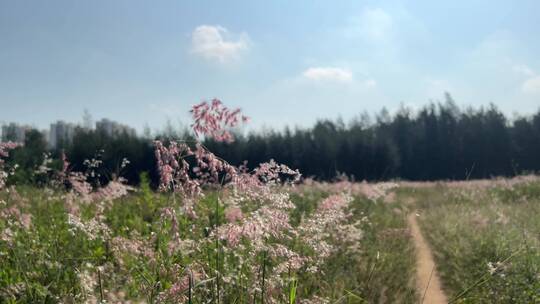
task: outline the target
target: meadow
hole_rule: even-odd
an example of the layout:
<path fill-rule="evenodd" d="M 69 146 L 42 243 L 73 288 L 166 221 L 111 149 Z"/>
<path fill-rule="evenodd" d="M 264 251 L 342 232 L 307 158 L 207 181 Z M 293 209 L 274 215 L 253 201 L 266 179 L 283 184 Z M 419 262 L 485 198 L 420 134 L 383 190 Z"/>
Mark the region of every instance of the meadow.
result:
<path fill-rule="evenodd" d="M 288 223 L 278 223 L 275 214 L 266 214 L 260 208 L 249 212 L 251 202 L 242 208 L 242 218 L 222 204 L 216 205 L 218 193 L 209 193 L 195 206 L 196 218 L 180 212 L 182 203 L 162 194 L 156 193 L 144 185 L 137 191 L 113 200 L 88 202 L 49 190 L 22 187 L 3 192 L 2 223 L 0 294 L 4 302 L 48 303 L 57 302 L 70 303 L 107 301 L 111 303 L 126 302 L 186 302 L 201 303 L 211 301 L 224 303 L 283 302 L 295 303 L 364 302 L 413 302 L 416 296 L 411 279 L 414 269 L 411 246 L 408 242 L 405 219 L 393 210 L 398 205 L 378 203 L 361 195 L 332 190 L 335 186 L 294 189 L 289 196 L 295 207 L 288 210 Z M 227 235 L 216 237 L 216 222 L 220 222 L 226 234 L 232 225 L 246 225 L 255 219 L 266 236 L 245 236 L 233 245 Z"/>
<path fill-rule="evenodd" d="M 539 218 L 540 183 L 535 179 L 518 181 L 448 184 L 426 184 L 390 183 L 372 184 L 347 182 L 325 183 L 307 182 L 301 185 L 281 189 L 294 206 L 287 210 L 287 222 L 281 222 L 272 214 L 265 214 L 248 202 L 237 211 L 230 210 L 224 193 L 209 192 L 194 207 L 195 217 L 185 213 L 181 201 L 151 190 L 147 183 L 111 199 L 89 201 L 63 191 L 30 187 L 12 187 L 1 193 L 0 296 L 2 303 L 176 303 L 180 302 L 265 303 L 418 303 L 423 295 L 416 287 L 414 250 L 405 216 L 412 212 L 417 213 L 420 225 L 433 251 L 444 290 L 449 299 L 457 303 L 534 303 L 539 301 L 540 279 Z M 227 235 L 235 225 L 245 226 L 255 220 L 261 226 L 269 225 L 258 240 L 254 235 L 242 235 L 236 242 Z M 216 236 L 221 226 L 225 234 Z"/>
<path fill-rule="evenodd" d="M 16 144 L 0 144 L 0 303 L 408 303 L 431 302 L 432 293 L 450 303 L 540 303 L 540 180 L 534 176 L 458 182 L 354 182 L 344 177 L 332 182 L 317 181 L 272 160 L 249 169 L 245 165 L 233 166 L 214 154 L 198 141 L 180 141 L 154 142 L 160 184 L 153 187 L 145 173 L 136 187 L 121 177 L 121 170 L 130 164 L 124 159 L 114 174 L 102 171 L 102 162 L 98 157 L 83 162 L 87 170 L 76 172 L 65 154 L 61 158 L 61 168 L 53 168 L 48 157 L 33 173 L 41 183 L 34 185 L 15 184 L 9 180 L 16 168 L 7 168 L 2 160 Z M 217 101 L 193 106 L 193 132 L 231 143 L 234 137 L 225 129 L 248 119 L 237 110 L 230 110 Z M 435 262 L 427 278 L 419 272 L 422 261 L 419 247 Z M 424 238 L 426 245 L 418 246 Z"/>
<path fill-rule="evenodd" d="M 418 211 L 420 225 L 433 250 L 437 267 L 449 300 L 458 303 L 540 303 L 540 183 L 536 177 L 526 176 L 508 180 L 504 179 L 419 185 L 400 189 L 398 195 L 403 201 L 413 204 Z"/>

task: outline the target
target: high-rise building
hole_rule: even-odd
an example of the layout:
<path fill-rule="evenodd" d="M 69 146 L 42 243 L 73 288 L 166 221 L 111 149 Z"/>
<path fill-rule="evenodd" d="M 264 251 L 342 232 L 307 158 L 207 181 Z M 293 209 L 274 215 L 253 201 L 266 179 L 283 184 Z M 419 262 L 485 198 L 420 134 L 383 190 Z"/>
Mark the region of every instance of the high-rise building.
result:
<path fill-rule="evenodd" d="M 111 137 L 114 137 L 119 136 L 125 134 L 132 136 L 136 136 L 136 132 L 135 129 L 123 124 L 104 118 L 99 121 L 96 122 L 96 130 L 99 131 L 103 132 L 107 135 Z"/>
<path fill-rule="evenodd" d="M 57 148 L 62 145 L 68 144 L 72 141 L 75 131 L 75 125 L 71 123 L 67 123 L 61 120 L 51 124 L 50 127 L 48 142 L 50 148 Z"/>
<path fill-rule="evenodd" d="M 25 140 L 27 130 L 28 131 L 32 129 L 30 126 L 26 125 L 20 125 L 16 123 L 9 123 L 9 124 L 2 126 L 2 130 L 1 139 L 2 142 L 6 142 L 9 141 L 23 143 Z"/>

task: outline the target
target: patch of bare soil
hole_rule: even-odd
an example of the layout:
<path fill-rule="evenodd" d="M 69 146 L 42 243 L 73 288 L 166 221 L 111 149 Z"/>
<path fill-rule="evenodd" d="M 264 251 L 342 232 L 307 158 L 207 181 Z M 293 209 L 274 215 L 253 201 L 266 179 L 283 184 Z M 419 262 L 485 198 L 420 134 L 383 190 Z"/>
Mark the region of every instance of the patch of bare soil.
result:
<path fill-rule="evenodd" d="M 408 216 L 408 223 L 410 230 L 416 249 L 417 273 L 416 278 L 418 294 L 420 295 L 421 303 L 434 304 L 445 304 L 449 302 L 441 287 L 441 283 L 437 273 L 433 256 L 428 244 L 422 235 L 416 218 L 416 214 L 413 213 Z"/>

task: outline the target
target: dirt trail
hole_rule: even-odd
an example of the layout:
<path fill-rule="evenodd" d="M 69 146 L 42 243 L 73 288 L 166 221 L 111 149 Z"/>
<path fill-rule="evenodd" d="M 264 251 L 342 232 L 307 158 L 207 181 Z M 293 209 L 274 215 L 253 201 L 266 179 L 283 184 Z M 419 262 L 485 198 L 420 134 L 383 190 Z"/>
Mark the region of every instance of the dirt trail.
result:
<path fill-rule="evenodd" d="M 435 266 L 434 260 L 429 246 L 422 235 L 416 218 L 416 214 L 413 213 L 408 216 L 408 222 L 416 249 L 417 273 L 416 277 L 417 285 L 417 289 L 421 300 L 423 296 L 423 303 L 430 304 L 445 304 L 449 302 L 441 287 L 441 285 Z"/>

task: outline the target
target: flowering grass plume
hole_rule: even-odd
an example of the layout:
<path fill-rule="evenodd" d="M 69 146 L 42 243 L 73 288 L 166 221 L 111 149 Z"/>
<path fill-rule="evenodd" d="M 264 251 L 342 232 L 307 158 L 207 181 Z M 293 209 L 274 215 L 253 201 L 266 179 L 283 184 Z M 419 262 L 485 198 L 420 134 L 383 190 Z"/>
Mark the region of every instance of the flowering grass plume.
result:
<path fill-rule="evenodd" d="M 233 136 L 227 128 L 233 128 L 242 122 L 244 123 L 249 121 L 248 117 L 241 114 L 241 109 L 229 109 L 218 99 L 214 99 L 209 104 L 206 100 L 193 106 L 190 112 L 194 121 L 192 125 L 192 128 L 196 136 L 203 135 L 210 137 L 217 141 L 230 142 L 234 140 Z"/>
<path fill-rule="evenodd" d="M 155 153 L 158 169 L 160 176 L 160 189 L 164 191 L 168 190 L 182 194 L 185 198 L 195 198 L 202 195 L 202 185 L 217 185 L 222 184 L 234 178 L 237 175 L 236 168 L 216 156 L 205 148 L 199 142 L 193 151 L 186 143 L 181 143 L 173 141 L 166 145 L 159 141 L 155 141 Z M 189 160 L 193 161 L 191 166 Z"/>

